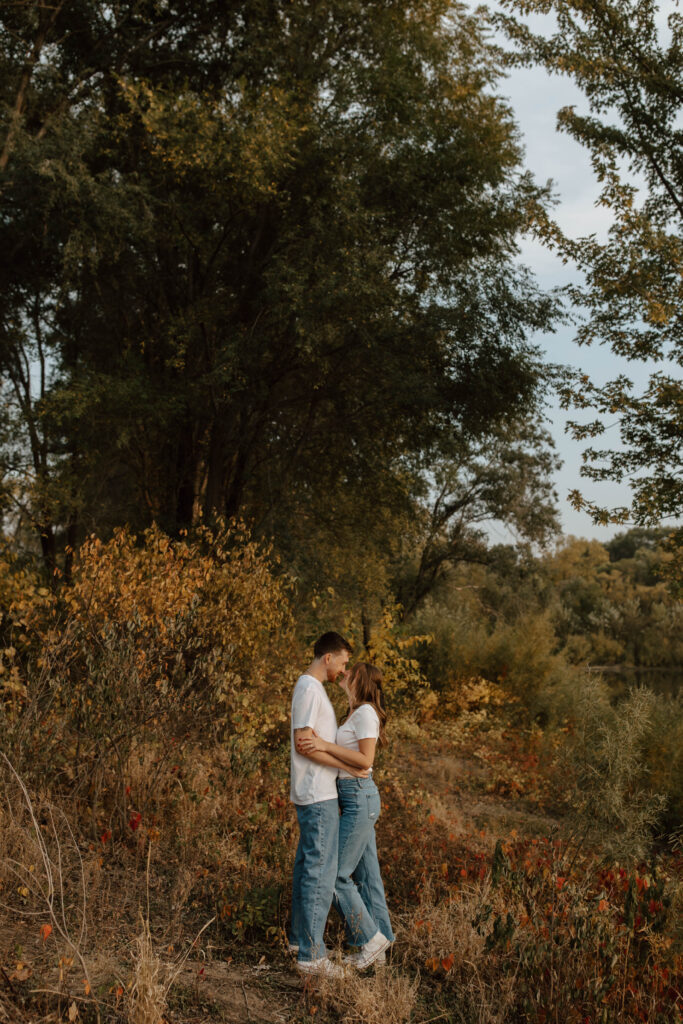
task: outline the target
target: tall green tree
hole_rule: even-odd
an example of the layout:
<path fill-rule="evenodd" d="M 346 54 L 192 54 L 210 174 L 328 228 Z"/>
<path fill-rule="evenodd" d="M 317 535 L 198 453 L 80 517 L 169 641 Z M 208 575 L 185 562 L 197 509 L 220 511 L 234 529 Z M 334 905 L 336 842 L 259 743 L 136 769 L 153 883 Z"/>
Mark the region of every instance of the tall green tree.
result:
<path fill-rule="evenodd" d="M 13 382 L 13 365 L 34 366 L 38 344 L 46 355 L 47 387 L 18 408 L 33 452 L 31 423 L 39 424 L 41 514 L 34 510 L 38 530 L 54 549 L 57 528 L 105 529 L 121 520 L 179 530 L 202 513 L 248 514 L 266 532 L 284 534 L 309 497 L 374 488 L 401 501 L 407 469 L 422 452 L 444 453 L 463 434 L 482 445 L 508 418 L 537 412 L 545 371 L 528 335 L 551 321 L 553 306 L 516 262 L 517 240 L 548 197 L 522 170 L 519 138 L 510 111 L 494 92 L 501 68 L 479 17 L 442 0 L 378 3 L 344 0 L 275 2 L 107 4 L 84 0 L 47 13 L 39 3 L 11 6 L 0 15 L 6 161 L 0 186 L 9 215 L 0 225 L 0 240 L 14 258 L 6 271 L 1 327 L 5 372 Z M 21 77 L 40 35 L 41 51 L 17 109 Z"/>
<path fill-rule="evenodd" d="M 678 12 L 668 15 L 668 31 L 661 26 L 658 4 L 652 0 L 500 0 L 509 12 L 498 19 L 516 45 L 511 61 L 527 65 L 540 64 L 551 73 L 569 76 L 584 91 L 589 112 L 581 113 L 573 106 L 558 111 L 558 129 L 568 133 L 589 150 L 594 171 L 601 185 L 600 203 L 613 215 L 605 243 L 592 236 L 571 239 L 550 219 L 540 220 L 540 236 L 565 259 L 582 270 L 585 283 L 568 289 L 569 298 L 586 313 L 576 338 L 580 345 L 602 344 L 634 363 L 634 374 L 619 374 L 602 386 L 580 374 L 564 388 L 564 404 L 597 413 L 592 422 L 572 422 L 571 429 L 578 440 L 603 436 L 607 419 L 618 415 L 622 446 L 616 450 L 593 445 L 585 451 L 584 475 L 597 480 L 630 481 L 634 495 L 630 508 L 603 509 L 574 492 L 575 503 L 591 510 L 596 521 L 618 520 L 650 525 L 683 515 L 683 480 L 681 469 L 683 426 L 683 179 L 681 112 L 683 105 L 683 20 Z M 554 16 L 546 36 L 534 34 L 521 18 L 537 13 Z M 645 372 L 639 362 L 654 361 L 655 369 Z"/>

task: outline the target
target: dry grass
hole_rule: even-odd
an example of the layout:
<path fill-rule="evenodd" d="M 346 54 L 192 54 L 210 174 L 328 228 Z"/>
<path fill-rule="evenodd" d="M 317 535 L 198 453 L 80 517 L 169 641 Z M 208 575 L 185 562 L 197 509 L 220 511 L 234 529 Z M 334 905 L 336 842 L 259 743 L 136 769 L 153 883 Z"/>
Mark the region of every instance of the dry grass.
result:
<path fill-rule="evenodd" d="M 52 989 L 57 989 L 55 964 L 61 953 L 74 954 L 54 923 L 49 943 L 40 939 L 46 904 L 40 888 L 60 868 L 66 900 L 57 894 L 53 907 L 57 918 L 64 904 L 69 935 L 84 954 L 105 1020 L 120 1024 L 160 1024 L 171 1012 L 178 1021 L 190 1019 L 223 984 L 225 1020 L 246 1020 L 245 1008 L 254 1022 L 305 1019 L 298 980 L 285 976 L 274 945 L 287 914 L 287 892 L 278 898 L 278 884 L 288 886 L 296 828 L 278 763 L 248 775 L 232 771 L 225 749 L 193 748 L 188 744 L 165 773 L 150 813 L 136 827 L 104 841 L 99 823 L 94 835 L 83 806 L 61 798 L 65 814 L 36 790 L 25 794 L 7 772 L 0 815 L 0 901 L 12 906 L 19 925 L 32 932 L 35 947 L 29 951 L 21 934 L 22 958 L 34 968 L 32 985 L 41 971 Z M 554 992 L 535 996 L 548 964 L 565 986 L 562 1006 L 571 1008 L 565 974 L 589 974 L 595 965 L 595 946 L 573 952 L 564 944 L 560 963 L 545 952 L 533 952 L 546 900 L 565 900 L 568 887 L 557 890 L 554 845 L 542 846 L 551 874 L 544 884 L 541 871 L 519 878 L 540 921 L 516 929 L 513 942 L 486 942 L 495 921 L 510 912 L 518 925 L 525 914 L 507 874 L 492 886 L 489 855 L 494 835 L 467 832 L 461 816 L 461 793 L 448 788 L 467 773 L 450 758 L 433 758 L 425 771 L 417 745 L 405 775 L 384 786 L 389 801 L 379 837 L 390 898 L 397 935 L 389 967 L 338 982 L 307 983 L 308 1014 L 327 1024 L 404 1024 L 448 1017 L 452 1024 L 506 1024 L 523 1019 L 524 1007 L 553 1005 Z M 92 1011 L 77 959 L 64 974 L 64 988 L 86 1013 Z M 215 909 L 220 918 L 205 948 L 196 932 Z M 593 891 L 585 920 L 608 920 L 597 909 L 597 895 Z M 132 808 L 140 781 L 133 765 L 130 776 Z M 511 867 L 519 868 L 524 853 L 510 847 Z M 152 752 L 138 767 L 139 772 L 155 769 Z M 188 965 L 188 957 L 197 950 L 202 959 Z M 487 796 L 493 805 L 504 807 L 499 796 Z M 55 1012 L 55 1002 L 46 1001 L 46 1013 Z M 663 945 L 658 958 L 669 963 Z M 655 996 L 646 1007 L 655 1014 Z M 264 899 L 273 890 L 275 905 Z M 626 1011 L 623 1021 L 638 1019 Z"/>
<path fill-rule="evenodd" d="M 64 951 L 64 961 L 70 965 L 77 962 L 82 972 L 87 994 L 92 990 L 86 953 L 89 945 L 88 932 L 88 892 L 85 863 L 72 824 L 63 810 L 48 800 L 33 797 L 7 757 L 2 754 L 5 803 L 3 807 L 3 842 L 0 851 L 0 882 L 6 883 L 4 887 L 8 902 L 3 901 L 0 907 L 11 914 L 32 916 L 42 923 L 43 941 L 50 935 Z"/>
<path fill-rule="evenodd" d="M 141 917 L 141 929 L 134 941 L 133 976 L 129 999 L 128 1019 L 131 1024 L 161 1024 L 166 1007 L 168 989 L 165 969 L 153 947 L 148 921 Z"/>
<path fill-rule="evenodd" d="M 397 952 L 406 966 L 414 971 L 425 965 L 429 966 L 444 992 L 457 992 L 457 1004 L 462 1020 L 479 1024 L 507 1024 L 515 993 L 514 977 L 502 972 L 496 972 L 491 956 L 485 949 L 485 929 L 477 930 L 477 918 L 483 906 L 496 903 L 498 899 L 488 880 L 478 885 L 464 887 L 449 899 L 435 900 L 427 887 L 423 892 L 418 906 L 404 918 L 397 942 Z"/>
<path fill-rule="evenodd" d="M 490 888 L 487 882 L 479 886 L 464 889 L 455 896 L 445 900 L 434 900 L 428 888 L 423 892 L 419 903 L 403 922 L 398 945 L 403 956 L 408 960 L 423 964 L 434 958 L 441 959 L 455 953 L 456 959 L 449 973 L 454 977 L 469 974 L 482 959 L 484 939 L 476 930 L 472 923 L 480 907 L 490 899 Z"/>
<path fill-rule="evenodd" d="M 386 966 L 377 970 L 374 976 L 366 977 L 350 972 L 344 979 L 321 979 L 312 987 L 313 1001 L 317 998 L 324 1007 L 333 1013 L 339 1024 L 402 1024 L 409 1021 L 416 1005 L 420 981 L 419 974 L 406 975 L 397 968 Z"/>

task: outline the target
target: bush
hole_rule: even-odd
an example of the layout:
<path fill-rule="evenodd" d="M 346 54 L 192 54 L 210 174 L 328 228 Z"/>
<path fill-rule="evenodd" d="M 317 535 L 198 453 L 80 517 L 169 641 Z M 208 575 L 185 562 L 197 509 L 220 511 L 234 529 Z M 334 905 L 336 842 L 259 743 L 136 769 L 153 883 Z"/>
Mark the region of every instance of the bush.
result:
<path fill-rule="evenodd" d="M 662 820 L 665 831 L 669 832 L 683 827 L 683 696 L 679 694 L 676 698 L 658 694 L 653 696 L 650 702 L 650 724 L 642 744 L 642 755 L 649 772 L 647 780 L 648 788 L 654 793 L 661 794 L 666 800 Z"/>
<path fill-rule="evenodd" d="M 0 719 L 3 740 L 19 771 L 39 782 L 46 772 L 76 798 L 86 800 L 94 826 L 126 830 L 130 822 L 131 778 L 137 776 L 136 811 L 148 808 L 164 766 L 179 758 L 179 748 L 190 740 L 226 744 L 235 768 L 250 769 L 264 746 L 277 745 L 285 733 L 289 692 L 297 653 L 285 579 L 277 576 L 268 550 L 257 545 L 240 524 L 219 525 L 213 530 L 202 525 L 192 536 L 173 541 L 153 527 L 139 540 L 127 530 L 118 530 L 107 543 L 92 536 L 76 554 L 72 585 L 57 594 L 33 589 L 16 596 L 8 607 L 23 648 L 13 662 L 12 700 L 5 699 Z"/>
<path fill-rule="evenodd" d="M 513 695 L 520 698 L 533 713 L 537 710 L 538 696 L 563 670 L 563 659 L 555 652 L 557 643 L 550 614 L 528 612 L 510 623 L 500 619 L 491 623 L 470 598 L 454 609 L 428 601 L 413 624 L 417 632 L 431 634 L 433 642 L 419 651 L 420 668 L 435 691 L 444 695 L 458 686 L 462 679 L 482 677 L 492 682 L 501 684 Z"/>
<path fill-rule="evenodd" d="M 663 822 L 668 828 L 680 823 L 683 800 L 683 756 L 681 752 L 683 717 L 681 702 L 658 695 L 646 688 L 632 688 L 621 701 L 615 703 L 608 685 L 601 676 L 578 669 L 568 669 L 557 682 L 543 693 L 544 708 L 548 718 L 547 745 L 555 748 L 562 772 L 569 822 L 603 845 L 614 856 L 642 857 L 651 843 L 653 831 Z"/>

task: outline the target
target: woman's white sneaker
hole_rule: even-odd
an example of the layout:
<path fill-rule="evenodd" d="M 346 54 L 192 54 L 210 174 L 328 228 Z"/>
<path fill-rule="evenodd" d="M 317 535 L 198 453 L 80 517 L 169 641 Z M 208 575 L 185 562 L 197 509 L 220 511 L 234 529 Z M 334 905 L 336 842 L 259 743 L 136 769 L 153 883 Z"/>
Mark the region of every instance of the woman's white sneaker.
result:
<path fill-rule="evenodd" d="M 296 966 L 299 971 L 304 974 L 333 978 L 341 978 L 345 976 L 345 971 L 343 967 L 324 957 L 318 959 L 310 961 L 297 961 Z"/>
<path fill-rule="evenodd" d="M 347 954 L 342 958 L 342 962 L 346 965 L 356 967 L 361 953 L 357 952 L 355 953 Z M 382 951 L 374 962 L 375 966 L 386 965 L 386 951 Z"/>
<path fill-rule="evenodd" d="M 385 951 L 391 944 L 390 940 L 385 937 L 379 930 L 361 949 L 358 953 L 350 955 L 344 958 L 343 962 L 352 966 L 359 970 L 364 970 L 372 964 L 379 961 L 381 956 L 386 961 L 386 956 Z"/>

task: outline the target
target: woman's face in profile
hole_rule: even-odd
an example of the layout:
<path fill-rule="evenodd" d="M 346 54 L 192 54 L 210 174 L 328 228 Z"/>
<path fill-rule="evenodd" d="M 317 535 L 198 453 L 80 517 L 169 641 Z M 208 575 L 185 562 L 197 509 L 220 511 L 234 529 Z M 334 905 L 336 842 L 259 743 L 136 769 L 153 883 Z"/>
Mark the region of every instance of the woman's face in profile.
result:
<path fill-rule="evenodd" d="M 349 669 L 346 669 L 339 678 L 339 684 L 343 691 L 349 696 L 349 686 L 351 678 L 351 673 Z"/>

